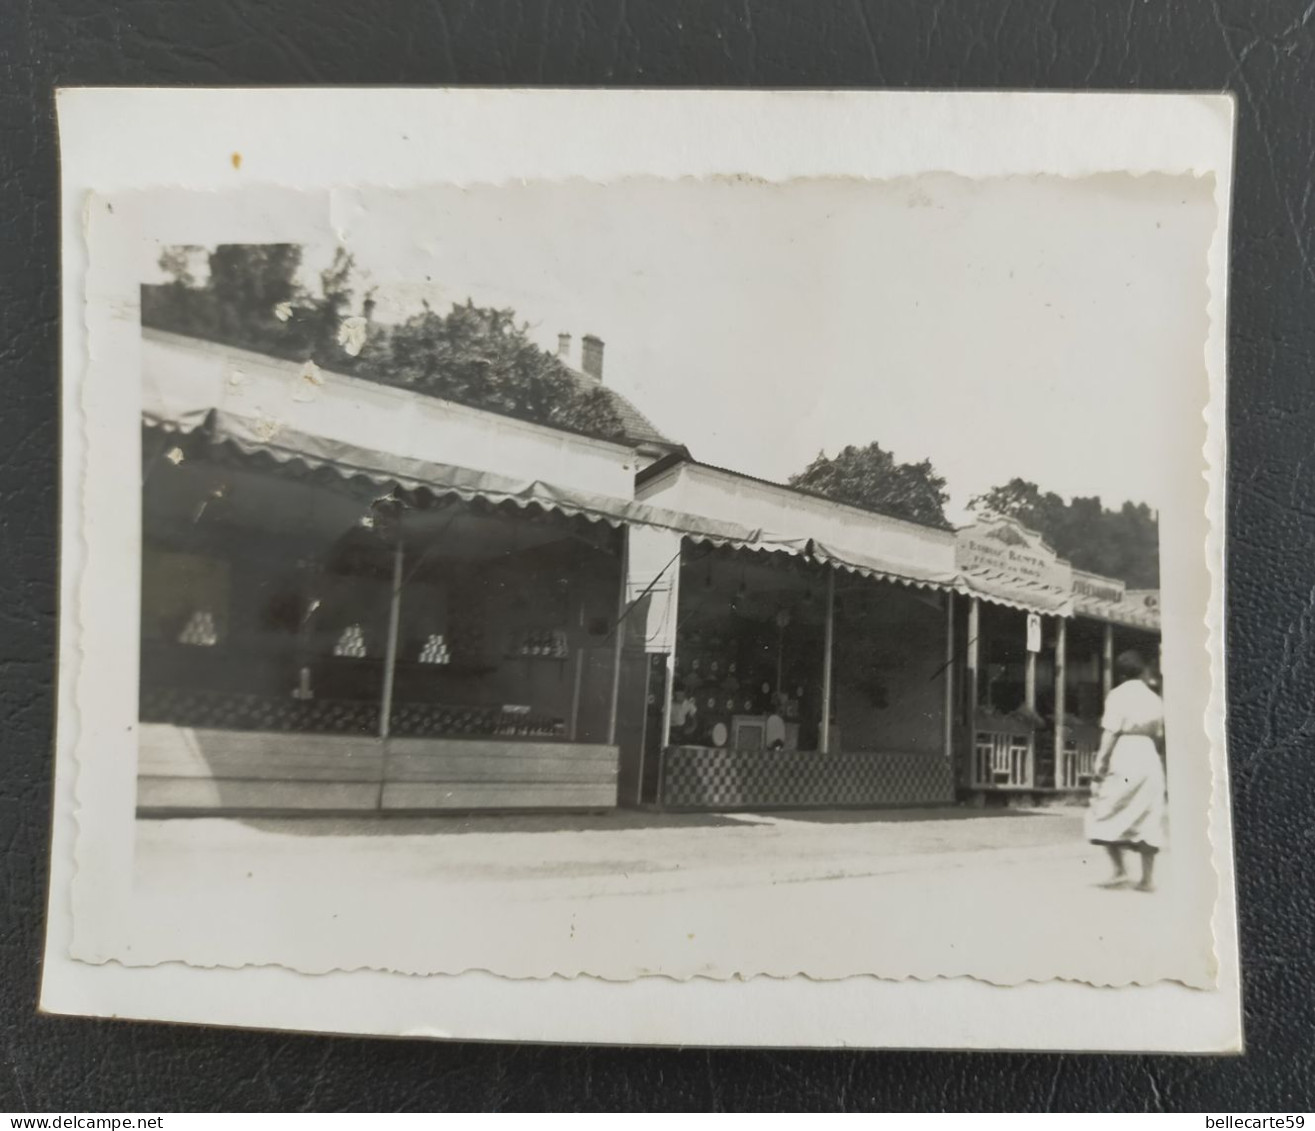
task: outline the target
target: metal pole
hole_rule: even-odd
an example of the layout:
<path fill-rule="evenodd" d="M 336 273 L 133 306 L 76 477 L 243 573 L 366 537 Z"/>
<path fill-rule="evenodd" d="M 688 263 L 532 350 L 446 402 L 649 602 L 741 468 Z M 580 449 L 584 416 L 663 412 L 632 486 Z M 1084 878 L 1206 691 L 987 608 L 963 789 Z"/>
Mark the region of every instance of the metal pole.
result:
<path fill-rule="evenodd" d="M 404 553 L 403 540 L 399 537 L 395 546 L 387 641 L 385 657 L 380 724 L 380 738 L 387 739 L 389 735 L 391 708 L 393 699 L 398 645 Z"/>
<path fill-rule="evenodd" d="M 608 745 L 615 745 L 617 740 L 618 715 L 621 665 L 625 627 L 624 620 L 627 609 L 629 551 L 629 528 L 623 528 L 623 536 L 617 618 L 615 629 L 612 681 L 608 731 Z"/>
<path fill-rule="evenodd" d="M 954 637 L 954 594 L 947 591 L 946 597 L 945 693 L 944 698 L 944 740 L 945 758 L 953 759 L 954 712 L 954 660 L 955 656 Z"/>
<path fill-rule="evenodd" d="M 821 717 L 819 731 L 819 747 L 821 753 L 828 753 L 830 749 L 830 720 L 832 696 L 832 674 L 834 631 L 835 569 L 828 566 L 826 596 L 821 708 Z"/>

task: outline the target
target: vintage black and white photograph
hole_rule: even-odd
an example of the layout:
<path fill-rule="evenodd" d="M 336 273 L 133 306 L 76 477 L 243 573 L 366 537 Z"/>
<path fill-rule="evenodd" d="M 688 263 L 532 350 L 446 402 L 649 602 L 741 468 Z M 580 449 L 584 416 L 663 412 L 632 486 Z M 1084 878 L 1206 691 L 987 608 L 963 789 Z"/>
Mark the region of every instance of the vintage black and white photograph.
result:
<path fill-rule="evenodd" d="M 111 897 L 80 852 L 73 953 L 83 962 L 441 975 L 478 971 L 516 979 L 975 978 L 1001 987 L 1058 980 L 1108 987 L 1217 984 L 1210 740 L 1203 714 L 1212 680 L 1202 621 L 1211 581 L 1200 530 L 1206 507 L 1208 256 L 1220 218 L 1214 178 L 1191 173 L 968 176 L 935 171 L 875 177 L 580 177 L 369 188 L 367 176 L 314 193 L 254 184 L 211 193 L 171 187 L 96 196 L 87 203 L 89 325 L 133 384 L 118 389 L 122 495 L 88 522 L 114 537 L 134 569 L 96 582 L 121 626 L 112 680 L 125 750 L 113 795 L 131 831 L 128 864 Z"/>

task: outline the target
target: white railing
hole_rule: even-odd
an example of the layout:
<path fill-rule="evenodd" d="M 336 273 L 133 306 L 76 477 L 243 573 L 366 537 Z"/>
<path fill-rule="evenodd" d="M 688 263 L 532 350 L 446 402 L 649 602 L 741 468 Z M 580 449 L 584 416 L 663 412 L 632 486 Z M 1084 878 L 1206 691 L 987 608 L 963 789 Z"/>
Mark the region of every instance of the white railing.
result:
<path fill-rule="evenodd" d="M 1060 764 L 1059 788 L 1068 790 L 1088 788 L 1091 784 L 1094 774 L 1098 740 L 1084 735 L 1070 735 L 1065 737 Z"/>
<path fill-rule="evenodd" d="M 972 783 L 974 788 L 989 789 L 1027 789 L 1033 786 L 1033 745 L 1032 736 L 978 729 L 975 734 Z"/>

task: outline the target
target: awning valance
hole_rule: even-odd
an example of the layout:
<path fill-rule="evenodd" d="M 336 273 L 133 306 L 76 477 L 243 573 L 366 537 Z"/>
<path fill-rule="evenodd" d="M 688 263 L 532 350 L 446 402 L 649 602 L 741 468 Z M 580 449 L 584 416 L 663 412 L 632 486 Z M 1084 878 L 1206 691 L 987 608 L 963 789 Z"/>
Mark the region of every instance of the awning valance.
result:
<path fill-rule="evenodd" d="M 303 433 L 276 424 L 212 409 L 168 418 L 144 414 L 143 423 L 149 430 L 188 436 L 189 442 L 248 458 L 269 460 L 293 474 L 329 470 L 346 480 L 363 479 L 378 488 L 396 488 L 526 509 L 536 508 L 616 526 L 638 524 L 702 537 L 751 542 L 758 535 L 752 530 L 653 507 L 643 503 L 564 488 L 541 480 L 523 481 L 494 473 L 365 449 L 341 440 Z"/>
<path fill-rule="evenodd" d="M 900 572 L 895 572 L 887 565 L 871 559 L 852 550 L 834 548 L 816 541 L 813 545 L 813 555 L 815 559 L 829 564 L 838 569 L 872 579 L 889 581 L 920 588 L 954 589 L 954 577 L 903 565 Z"/>
<path fill-rule="evenodd" d="M 1069 617 L 1074 615 L 1073 593 L 1059 586 L 996 572 L 986 568 L 960 568 L 955 587 L 966 595 L 993 604 L 1022 611 L 1054 616 Z"/>
<path fill-rule="evenodd" d="M 810 538 L 778 536 L 765 531 L 751 531 L 748 536 L 730 537 L 723 535 L 691 533 L 686 535 L 693 542 L 761 553 L 782 553 L 875 580 L 882 580 L 913 587 L 949 590 L 955 587 L 953 578 L 905 568 L 905 572 L 895 572 L 888 565 L 874 561 L 852 551 L 838 550 Z"/>
<path fill-rule="evenodd" d="M 1075 597 L 1075 613 L 1079 616 L 1110 623 L 1156 631 L 1160 629 L 1160 617 L 1158 603 L 1139 602 L 1127 597 L 1119 602 L 1081 595 Z"/>

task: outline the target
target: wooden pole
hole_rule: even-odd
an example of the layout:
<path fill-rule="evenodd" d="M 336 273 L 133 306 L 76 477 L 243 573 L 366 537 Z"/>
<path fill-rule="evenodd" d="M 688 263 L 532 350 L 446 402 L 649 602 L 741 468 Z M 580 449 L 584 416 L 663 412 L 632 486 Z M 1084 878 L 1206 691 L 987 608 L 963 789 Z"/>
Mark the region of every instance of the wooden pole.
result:
<path fill-rule="evenodd" d="M 778 698 L 773 705 L 779 702 L 779 697 L 783 695 L 783 648 L 784 626 L 778 622 L 778 642 L 776 672 L 776 676 L 774 690 Z"/>
<path fill-rule="evenodd" d="M 384 671 L 380 724 L 380 738 L 385 739 L 389 737 L 391 710 L 394 693 L 396 663 L 399 643 L 400 608 L 403 579 L 404 545 L 400 535 L 395 546 Z"/>
<path fill-rule="evenodd" d="M 583 650 L 577 646 L 573 659 L 573 678 L 569 737 L 571 742 L 578 742 L 578 728 L 582 681 Z"/>
<path fill-rule="evenodd" d="M 1025 704 L 1029 714 L 1036 714 L 1037 670 L 1038 653 L 1028 649 L 1026 655 L 1025 678 Z M 1036 759 L 1036 731 L 1030 731 L 1028 738 L 1025 784 L 1030 787 L 1034 782 Z"/>
<path fill-rule="evenodd" d="M 665 657 L 665 700 L 662 707 L 662 720 L 660 758 L 665 758 L 665 751 L 671 741 L 672 701 L 674 696 L 679 624 L 680 620 L 681 570 L 685 554 L 685 541 L 680 542 L 680 551 L 675 558 L 666 568 L 672 570 L 669 586 L 666 623 L 669 627 L 664 629 L 664 642 L 668 647 Z"/>
<path fill-rule="evenodd" d="M 665 700 L 662 706 L 662 716 L 660 746 L 659 757 L 670 744 L 672 702 L 674 694 L 674 653 L 668 652 L 665 656 L 664 667 L 665 675 L 664 688 Z"/>
<path fill-rule="evenodd" d="M 967 776 L 969 785 L 975 787 L 980 786 L 977 749 L 977 716 L 980 692 L 980 632 L 981 610 L 980 599 L 975 596 L 970 599 L 967 624 L 966 691 L 968 700 L 965 715 L 967 731 L 966 744 L 968 763 Z"/>
<path fill-rule="evenodd" d="M 1057 785 L 1062 785 L 1065 746 L 1064 737 L 1066 719 L 1067 621 L 1060 616 L 1057 627 L 1055 666 L 1055 699 L 1054 718 L 1055 736 L 1054 740 L 1055 750 Z"/>
<path fill-rule="evenodd" d="M 621 558 L 620 579 L 613 656 L 613 665 L 608 730 L 608 745 L 616 745 L 617 738 L 621 665 L 625 628 L 624 619 L 627 609 L 629 550 L 629 528 L 623 528 L 623 544 Z"/>
<path fill-rule="evenodd" d="M 1113 625 L 1106 622 L 1103 627 L 1102 662 L 1102 701 L 1108 697 L 1112 689 L 1113 683 L 1113 662 L 1114 658 L 1113 639 Z"/>
<path fill-rule="evenodd" d="M 980 691 L 980 599 L 972 596 L 969 607 L 967 633 L 967 689 L 969 693 L 967 720 L 970 728 L 975 729 L 975 717 L 978 707 Z"/>
<path fill-rule="evenodd" d="M 834 567 L 828 566 L 826 595 L 821 708 L 821 717 L 819 729 L 819 752 L 826 753 L 830 751 L 830 721 L 832 697 L 832 675 L 834 632 L 835 573 Z"/>
<path fill-rule="evenodd" d="M 954 638 L 954 593 L 946 591 L 946 604 L 945 681 L 943 734 L 945 758 L 953 759 L 954 712 L 954 659 L 955 655 Z"/>

